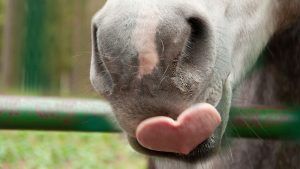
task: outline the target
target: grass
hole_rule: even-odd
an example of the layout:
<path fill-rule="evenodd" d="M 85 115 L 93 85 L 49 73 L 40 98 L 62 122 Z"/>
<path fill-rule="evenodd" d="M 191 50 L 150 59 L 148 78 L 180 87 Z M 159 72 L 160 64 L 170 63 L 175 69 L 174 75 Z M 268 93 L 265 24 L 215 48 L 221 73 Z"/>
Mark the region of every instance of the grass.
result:
<path fill-rule="evenodd" d="M 79 133 L 40 132 L 18 131 L 0 131 L 0 169 L 146 169 L 146 160 L 142 155 L 138 154 L 131 149 L 123 136 L 116 134 Z"/>

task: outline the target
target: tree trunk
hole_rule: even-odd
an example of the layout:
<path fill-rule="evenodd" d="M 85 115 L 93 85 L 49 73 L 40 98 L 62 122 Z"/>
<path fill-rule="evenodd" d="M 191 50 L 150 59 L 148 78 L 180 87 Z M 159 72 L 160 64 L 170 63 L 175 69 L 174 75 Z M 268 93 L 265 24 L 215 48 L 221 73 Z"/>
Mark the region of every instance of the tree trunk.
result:
<path fill-rule="evenodd" d="M 15 38 L 13 34 L 14 32 L 14 20 L 16 17 L 16 5 L 18 0 L 6 0 L 5 7 L 6 11 L 5 16 L 3 35 L 3 43 L 2 41 L 3 47 L 2 51 L 1 64 L 1 72 L 0 70 L 1 76 L 1 83 L 0 85 L 3 85 L 3 88 L 7 88 L 6 87 L 11 85 L 12 81 L 12 67 L 13 67 L 12 63 L 13 57 L 15 53 L 13 50 L 15 42 Z"/>
<path fill-rule="evenodd" d="M 0 68 L 0 89 L 6 91 L 6 89 L 16 87 L 20 87 L 21 81 L 22 71 L 20 67 L 21 59 L 21 52 L 23 48 L 24 30 L 24 22 L 25 8 L 24 1 L 14 0 L 5 0 L 4 6 L 5 12 L 2 45 Z"/>

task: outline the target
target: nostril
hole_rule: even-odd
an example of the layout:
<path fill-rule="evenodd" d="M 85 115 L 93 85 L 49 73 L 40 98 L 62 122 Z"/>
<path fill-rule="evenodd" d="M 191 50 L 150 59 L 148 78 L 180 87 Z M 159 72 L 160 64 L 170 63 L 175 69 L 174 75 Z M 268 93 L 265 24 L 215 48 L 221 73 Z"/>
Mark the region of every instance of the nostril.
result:
<path fill-rule="evenodd" d="M 209 37 L 210 32 L 210 28 L 208 22 L 204 19 L 206 18 L 196 17 L 191 17 L 185 20 L 190 27 L 190 33 L 184 49 L 183 54 L 184 54 L 182 60 L 185 63 L 192 64 L 199 63 L 199 64 L 208 59 L 208 58 L 205 57 L 210 57 L 207 54 L 209 50 L 209 39 L 212 37 Z"/>
<path fill-rule="evenodd" d="M 193 63 L 194 60 L 199 60 L 199 49 L 204 51 L 203 46 L 206 46 L 205 41 L 207 41 L 208 29 L 208 24 L 204 17 L 198 17 L 194 16 L 190 17 L 180 18 L 179 16 L 180 21 L 178 21 L 178 18 L 172 22 L 172 24 L 161 27 L 159 31 L 158 38 L 162 42 L 158 41 L 157 43 L 162 45 L 158 45 L 158 50 L 161 55 L 165 56 L 164 60 L 166 64 L 161 67 L 166 68 L 162 71 L 171 77 L 175 77 L 178 76 L 178 71 L 180 66 L 184 63 L 189 63 L 187 64 Z M 181 23 L 177 25 L 174 25 L 175 22 Z M 166 29 L 164 28 L 175 27 L 172 29 Z"/>
<path fill-rule="evenodd" d="M 196 17 L 192 17 L 187 20 L 188 23 L 191 27 L 191 32 L 189 40 L 190 44 L 192 49 L 193 45 L 199 43 L 199 42 L 204 40 L 207 33 L 206 31 L 207 29 L 207 25 L 204 20 Z"/>
<path fill-rule="evenodd" d="M 97 26 L 93 24 L 92 27 L 92 41 L 93 49 L 95 53 L 95 54 L 99 54 L 98 43 L 97 38 L 97 34 L 98 30 Z"/>
<path fill-rule="evenodd" d="M 92 54 L 91 65 L 90 76 L 92 84 L 95 89 L 102 94 L 107 95 L 111 95 L 114 86 L 111 75 L 110 74 L 104 62 L 103 61 L 102 55 L 100 50 L 100 46 L 98 40 L 98 28 L 97 26 L 93 24 L 92 27 Z"/>
<path fill-rule="evenodd" d="M 196 17 L 192 17 L 187 20 L 189 24 L 191 27 L 191 38 L 197 38 L 197 39 L 202 37 L 205 36 L 206 24 L 204 20 Z"/>

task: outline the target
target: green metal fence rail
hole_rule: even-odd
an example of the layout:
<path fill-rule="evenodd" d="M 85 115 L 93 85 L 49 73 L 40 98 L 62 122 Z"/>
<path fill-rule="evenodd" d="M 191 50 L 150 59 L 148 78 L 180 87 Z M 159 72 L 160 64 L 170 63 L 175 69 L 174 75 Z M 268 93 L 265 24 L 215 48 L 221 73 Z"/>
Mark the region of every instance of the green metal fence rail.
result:
<path fill-rule="evenodd" d="M 110 106 L 107 103 L 95 100 L 72 99 L 52 98 L 28 97 L 0 96 L 0 129 L 30 130 L 42 130 L 65 131 L 97 132 L 116 132 L 120 131 L 113 119 Z"/>
<path fill-rule="evenodd" d="M 237 137 L 253 138 L 270 139 L 300 139 L 300 108 L 294 107 L 285 108 L 281 107 L 271 107 L 255 106 L 257 107 L 243 108 L 231 108 L 230 113 L 230 118 L 228 126 L 227 132 L 230 136 Z"/>
<path fill-rule="evenodd" d="M 35 130 L 58 131 L 98 132 L 121 132 L 112 114 L 112 111 L 108 103 L 96 100 L 76 99 L 49 98 L 31 97 L 0 96 L 0 130 Z M 265 139 L 296 139 L 300 138 L 300 109 L 294 108 L 285 109 L 280 108 L 256 107 L 254 108 L 232 108 L 230 114 L 231 117 L 228 125 L 227 134 L 234 137 L 260 138 Z"/>

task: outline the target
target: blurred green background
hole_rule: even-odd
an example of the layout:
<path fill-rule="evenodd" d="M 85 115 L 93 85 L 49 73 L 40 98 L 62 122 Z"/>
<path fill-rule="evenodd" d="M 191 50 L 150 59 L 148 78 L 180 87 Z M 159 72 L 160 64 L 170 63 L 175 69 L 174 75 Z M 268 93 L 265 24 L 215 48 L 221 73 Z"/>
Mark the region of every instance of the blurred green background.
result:
<path fill-rule="evenodd" d="M 91 18 L 96 11 L 100 9 L 105 0 L 0 0 L 0 95 L 30 95 L 47 96 L 93 98 L 101 98 L 93 90 L 89 81 L 89 67 L 91 50 L 90 47 L 90 22 Z M 142 156 L 134 152 L 128 145 L 124 136 L 115 134 L 60 133 L 54 132 L 3 131 L 0 131 L 0 169 L 46 169 L 50 168 L 85 169 L 141 169 L 146 168 L 146 161 Z"/>

